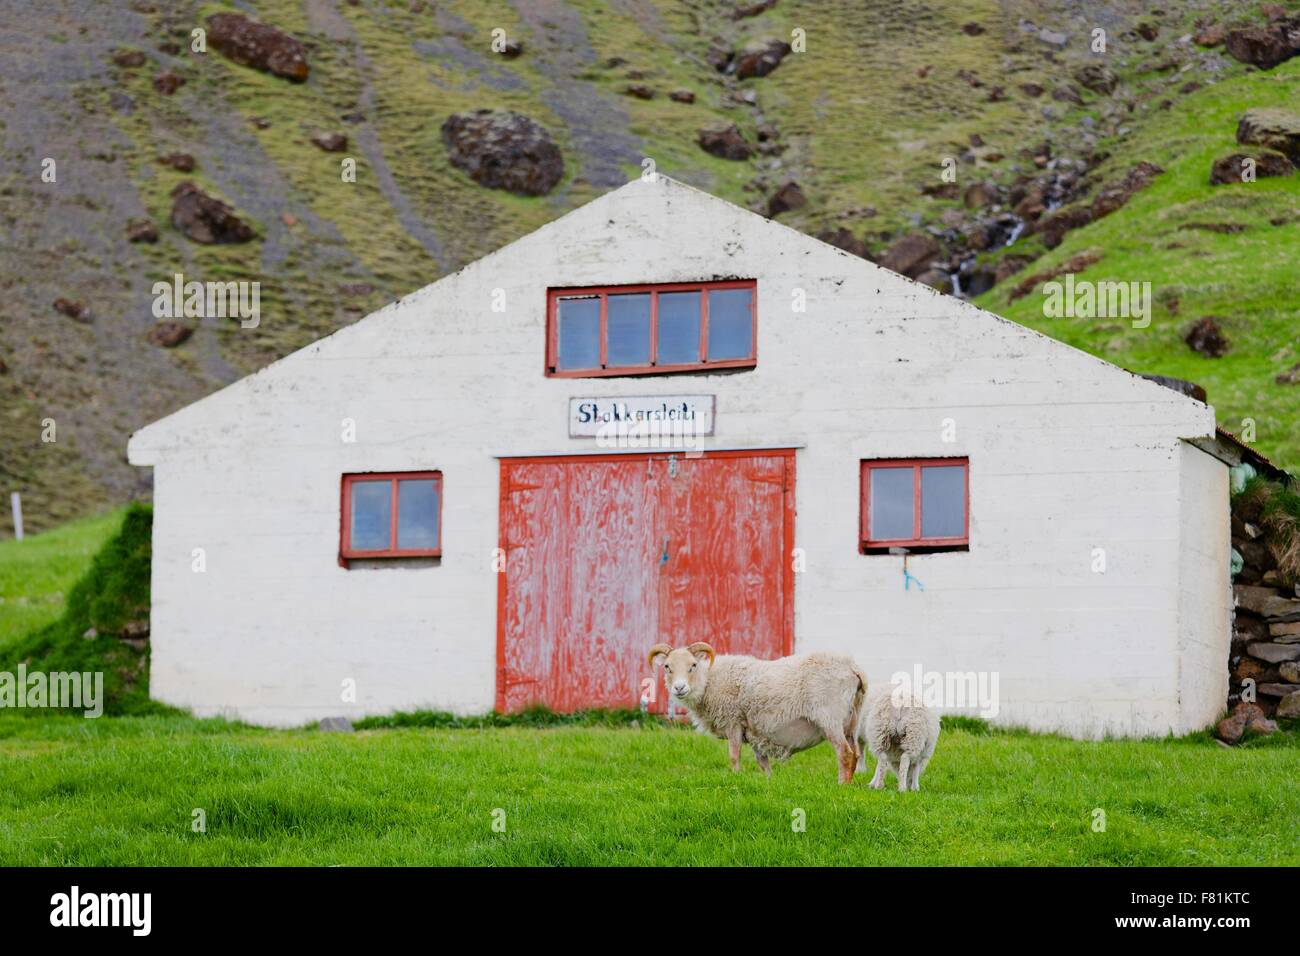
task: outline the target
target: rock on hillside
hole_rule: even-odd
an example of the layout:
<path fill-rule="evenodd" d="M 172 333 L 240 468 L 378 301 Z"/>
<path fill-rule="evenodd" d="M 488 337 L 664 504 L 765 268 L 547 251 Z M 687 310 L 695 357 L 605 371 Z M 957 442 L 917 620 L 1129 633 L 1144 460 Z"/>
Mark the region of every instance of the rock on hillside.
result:
<path fill-rule="evenodd" d="M 481 185 L 529 196 L 544 195 L 552 190 L 565 173 L 561 152 L 545 129 L 529 118 L 518 113 L 480 108 L 474 112 L 453 114 L 442 125 L 441 134 L 451 163 Z"/>
<path fill-rule="evenodd" d="M 231 61 L 297 82 L 304 82 L 308 77 L 310 69 L 304 45 L 297 39 L 273 27 L 250 19 L 240 14 L 222 13 L 208 17 L 208 42 Z"/>
<path fill-rule="evenodd" d="M 1253 179 L 1292 175 L 1296 169 L 1286 157 L 1278 153 L 1262 153 L 1257 155 L 1234 154 L 1220 158 L 1214 162 L 1211 169 L 1210 184 L 1215 185 L 1251 182 L 1248 172 L 1253 167 Z"/>
<path fill-rule="evenodd" d="M 223 202 L 205 193 L 192 182 L 184 181 L 172 189 L 173 204 L 171 214 L 172 225 L 190 239 L 201 244 L 229 244 L 247 242 L 256 236 L 253 229 L 235 214 L 232 208 Z"/>
<path fill-rule="evenodd" d="M 1226 51 L 1237 60 L 1268 70 L 1300 54 L 1300 16 L 1273 22 L 1263 26 L 1254 26 L 1232 30 L 1225 35 L 1224 42 Z"/>
<path fill-rule="evenodd" d="M 772 72 L 791 51 L 791 44 L 779 39 L 764 39 L 749 44 L 736 55 L 734 61 L 736 78 L 741 79 L 765 76 Z"/>
<path fill-rule="evenodd" d="M 1239 120 L 1236 136 L 1238 144 L 1263 146 L 1286 155 L 1293 164 L 1300 165 L 1300 115 L 1274 109 L 1250 109 Z"/>

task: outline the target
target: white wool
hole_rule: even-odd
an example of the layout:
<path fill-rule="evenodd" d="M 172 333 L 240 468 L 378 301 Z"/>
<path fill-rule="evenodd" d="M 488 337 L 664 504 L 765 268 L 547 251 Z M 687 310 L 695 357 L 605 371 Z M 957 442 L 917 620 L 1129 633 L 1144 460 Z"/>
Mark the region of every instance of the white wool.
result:
<path fill-rule="evenodd" d="M 851 658 L 824 651 L 764 661 L 744 655 L 718 655 L 695 681 L 699 689 L 683 702 L 697 728 L 729 741 L 733 769 L 738 769 L 741 744 L 750 743 L 761 768 L 768 772 L 770 759 L 780 760 L 828 739 L 839 755 L 841 783 L 850 781 L 858 755 L 855 733 L 866 692 L 866 678 Z M 684 649 L 673 651 L 678 670 L 691 659 Z"/>
<path fill-rule="evenodd" d="M 940 732 L 940 720 L 938 712 L 924 705 L 919 698 L 895 700 L 891 686 L 870 691 L 862 713 L 858 737 L 864 748 L 857 767 L 859 772 L 865 768 L 865 753 L 868 749 L 877 759 L 876 773 L 869 785 L 877 790 L 884 786 L 886 770 L 897 775 L 899 791 L 919 790 L 919 779 L 934 752 Z"/>

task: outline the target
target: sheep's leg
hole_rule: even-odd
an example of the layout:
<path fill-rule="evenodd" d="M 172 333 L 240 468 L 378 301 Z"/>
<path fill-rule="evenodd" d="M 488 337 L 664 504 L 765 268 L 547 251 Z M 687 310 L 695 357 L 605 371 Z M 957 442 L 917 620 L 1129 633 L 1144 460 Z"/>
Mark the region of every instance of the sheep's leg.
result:
<path fill-rule="evenodd" d="M 914 766 L 913 771 L 912 790 L 919 791 L 919 779 L 929 762 L 929 757 L 918 759 Z"/>
<path fill-rule="evenodd" d="M 875 773 L 869 784 L 870 788 L 878 790 L 883 789 L 885 784 L 886 770 L 886 759 L 882 756 L 877 756 Z"/>
<path fill-rule="evenodd" d="M 863 770 L 863 757 L 864 747 L 857 734 L 858 722 L 858 712 L 852 711 L 847 721 L 844 730 L 844 734 L 854 754 L 856 770 Z"/>
<path fill-rule="evenodd" d="M 858 759 L 856 767 L 857 772 L 864 772 L 866 768 L 866 749 L 862 742 L 858 740 Z"/>
<path fill-rule="evenodd" d="M 899 757 L 899 764 L 897 772 L 898 778 L 898 790 L 903 793 L 909 789 L 909 783 L 911 768 L 910 764 L 911 756 L 905 752 Z"/>
<path fill-rule="evenodd" d="M 733 772 L 739 772 L 740 766 L 741 751 L 743 739 L 740 735 L 733 735 L 728 737 L 730 762 Z"/>
<path fill-rule="evenodd" d="M 751 744 L 756 760 L 760 768 L 769 778 L 771 775 L 771 768 L 769 759 L 764 753 Z"/>
<path fill-rule="evenodd" d="M 852 782 L 855 766 L 858 760 L 858 754 L 855 746 L 851 744 L 841 728 L 834 726 L 822 730 L 826 737 L 835 749 L 838 757 L 839 769 L 838 779 L 841 784 L 846 784 Z"/>
<path fill-rule="evenodd" d="M 854 775 L 858 757 L 856 750 L 847 742 L 839 748 L 840 768 L 839 781 L 843 784 L 851 783 Z"/>

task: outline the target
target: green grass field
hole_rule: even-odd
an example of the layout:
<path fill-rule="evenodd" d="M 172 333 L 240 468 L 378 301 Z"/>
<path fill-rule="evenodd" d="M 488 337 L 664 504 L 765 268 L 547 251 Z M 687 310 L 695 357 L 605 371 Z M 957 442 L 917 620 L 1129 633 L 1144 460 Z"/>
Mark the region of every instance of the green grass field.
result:
<path fill-rule="evenodd" d="M 123 509 L 76 521 L 21 541 L 10 539 L 0 541 L 0 650 L 58 619 L 63 610 L 68 592 L 87 570 L 96 553 L 121 524 Z"/>
<path fill-rule="evenodd" d="M 95 720 L 36 711 L 0 713 L 0 865 L 281 865 L 454 864 L 477 865 L 872 865 L 1123 865 L 1300 864 L 1300 736 L 1295 729 L 1225 750 L 1204 734 L 1173 740 L 1085 742 L 1019 732 L 991 732 L 975 721 L 950 721 L 919 793 L 875 792 L 862 777 L 848 788 L 836 785 L 833 756 L 826 745 L 797 756 L 766 780 L 748 754 L 741 775 L 729 772 L 724 742 L 651 722 L 631 727 L 628 715 L 580 715 L 581 723 L 548 727 L 562 719 L 543 714 L 453 722 L 447 715 L 415 714 L 365 720 L 356 734 L 261 729 L 167 714 L 147 698 L 147 657 L 125 650 L 113 632 L 147 602 L 149 511 L 135 507 L 0 547 L 0 634 L 0 672 L 25 659 L 46 670 L 104 669 L 111 715 Z M 194 832 L 195 811 L 202 811 L 206 832 Z M 82 636 L 90 624 L 104 632 L 93 641 Z"/>
<path fill-rule="evenodd" d="M 467 865 L 1003 865 L 1296 865 L 1300 859 L 1300 751 L 1294 735 L 1263 739 L 1229 751 L 1200 736 L 1181 740 L 1081 742 L 1047 736 L 946 729 L 919 793 L 869 790 L 864 776 L 846 788 L 835 784 L 833 756 L 825 745 L 797 756 L 766 780 L 748 755 L 739 776 L 727 769 L 725 743 L 682 730 L 601 728 L 361 731 L 353 735 L 259 730 L 182 718 L 30 719 L 0 718 L 0 865 L 280 865 L 462 864 Z M 193 830 L 196 809 L 205 812 L 206 833 Z M 1105 832 L 1092 829 L 1098 810 L 1104 812 Z"/>

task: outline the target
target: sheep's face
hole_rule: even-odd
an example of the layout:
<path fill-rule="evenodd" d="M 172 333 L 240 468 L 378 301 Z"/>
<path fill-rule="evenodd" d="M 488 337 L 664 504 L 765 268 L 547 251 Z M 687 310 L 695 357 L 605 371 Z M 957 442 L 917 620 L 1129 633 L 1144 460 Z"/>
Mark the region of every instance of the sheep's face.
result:
<path fill-rule="evenodd" d="M 664 682 L 673 700 L 685 704 L 699 699 L 704 693 L 715 652 L 707 643 L 698 642 L 686 647 L 672 649 L 666 644 L 655 645 L 650 658 L 652 664 L 661 663 L 664 667 Z"/>

